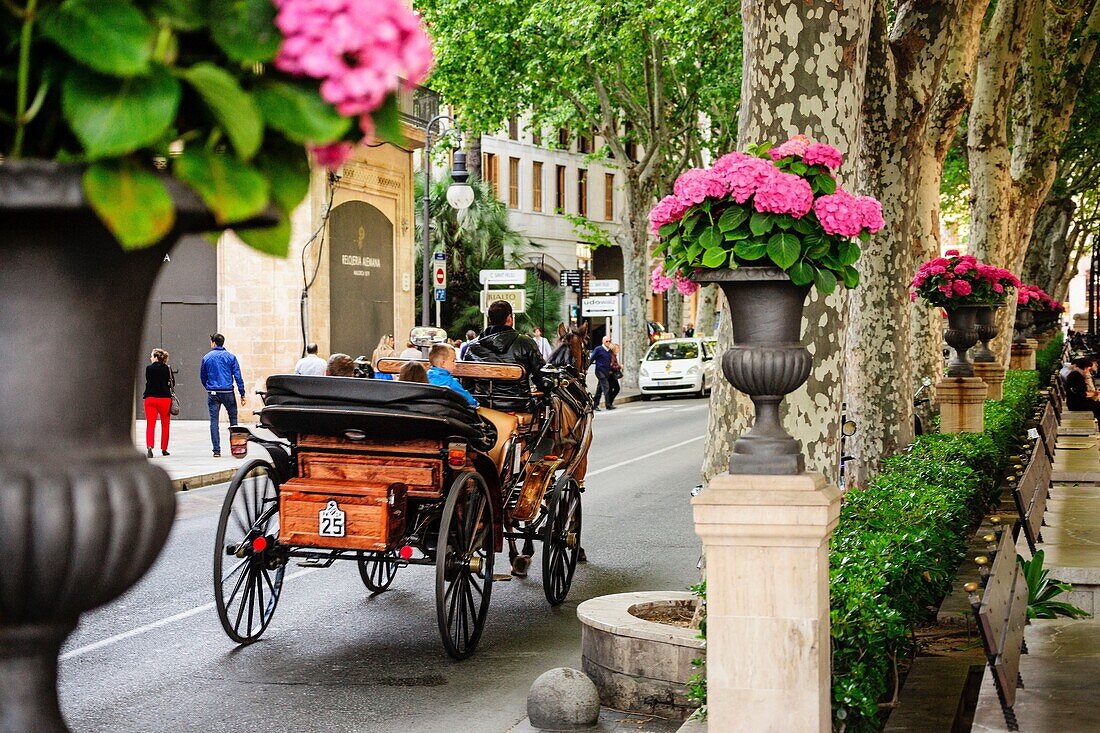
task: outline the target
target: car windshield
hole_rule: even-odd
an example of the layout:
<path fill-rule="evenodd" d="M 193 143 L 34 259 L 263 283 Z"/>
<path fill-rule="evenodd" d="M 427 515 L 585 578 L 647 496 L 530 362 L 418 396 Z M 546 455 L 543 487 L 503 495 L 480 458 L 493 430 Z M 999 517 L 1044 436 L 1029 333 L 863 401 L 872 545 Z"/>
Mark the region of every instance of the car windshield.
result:
<path fill-rule="evenodd" d="M 653 345 L 647 355 L 646 360 L 651 361 L 694 359 L 698 358 L 699 354 L 698 344 L 694 342 L 660 342 Z"/>

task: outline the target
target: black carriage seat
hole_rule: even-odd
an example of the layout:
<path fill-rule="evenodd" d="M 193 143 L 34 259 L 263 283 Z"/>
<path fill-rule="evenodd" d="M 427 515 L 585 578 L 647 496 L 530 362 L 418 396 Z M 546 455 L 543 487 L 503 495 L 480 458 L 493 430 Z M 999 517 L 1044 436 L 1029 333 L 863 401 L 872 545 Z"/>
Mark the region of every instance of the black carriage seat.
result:
<path fill-rule="evenodd" d="M 464 437 L 476 451 L 486 452 L 496 443 L 496 430 L 452 390 L 427 384 L 346 377 L 321 377 L 290 375 L 273 375 L 267 379 L 267 395 L 265 405 L 260 412 L 260 424 L 283 436 L 298 433 L 339 436 L 350 430 L 360 431 L 372 439 L 400 439 Z"/>

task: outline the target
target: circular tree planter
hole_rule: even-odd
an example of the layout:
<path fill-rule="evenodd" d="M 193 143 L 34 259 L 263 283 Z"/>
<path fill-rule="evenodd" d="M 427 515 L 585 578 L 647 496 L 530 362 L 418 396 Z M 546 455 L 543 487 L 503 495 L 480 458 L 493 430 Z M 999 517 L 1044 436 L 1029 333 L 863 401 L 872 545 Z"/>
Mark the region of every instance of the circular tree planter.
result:
<path fill-rule="evenodd" d="M 690 592 L 656 591 L 615 594 L 594 598 L 580 604 L 577 613 L 582 625 L 582 669 L 596 684 L 602 704 L 617 710 L 647 714 L 675 720 L 684 720 L 696 709 L 686 696 L 686 688 L 689 678 L 696 673 L 691 661 L 705 656 L 704 643 L 697 629 L 658 623 L 640 618 L 634 614 L 678 606 L 693 611 L 696 599 Z"/>

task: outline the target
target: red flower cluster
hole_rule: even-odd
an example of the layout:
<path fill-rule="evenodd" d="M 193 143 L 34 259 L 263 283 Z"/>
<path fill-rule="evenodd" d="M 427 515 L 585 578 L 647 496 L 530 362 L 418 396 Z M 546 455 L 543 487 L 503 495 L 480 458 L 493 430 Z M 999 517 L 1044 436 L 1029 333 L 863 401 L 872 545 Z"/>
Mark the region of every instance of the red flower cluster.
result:
<path fill-rule="evenodd" d="M 1012 273 L 1005 269 L 981 263 L 971 255 L 960 255 L 957 249 L 945 251 L 944 256 L 932 259 L 922 264 L 911 281 L 910 299 L 915 301 L 918 296 L 935 306 L 959 305 L 992 305 L 1004 303 L 1007 289 L 1021 287 L 1019 279 Z"/>
<path fill-rule="evenodd" d="M 1065 311 L 1064 305 L 1055 300 L 1039 287 L 1028 284 L 1021 284 L 1018 289 L 1017 296 L 1017 306 L 1031 310 L 1049 311 L 1060 313 Z"/>

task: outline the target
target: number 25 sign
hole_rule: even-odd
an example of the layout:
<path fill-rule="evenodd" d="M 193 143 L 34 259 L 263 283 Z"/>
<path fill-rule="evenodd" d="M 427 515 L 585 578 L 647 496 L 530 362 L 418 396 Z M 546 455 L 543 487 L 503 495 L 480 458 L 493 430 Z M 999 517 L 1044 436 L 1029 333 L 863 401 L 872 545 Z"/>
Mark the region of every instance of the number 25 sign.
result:
<path fill-rule="evenodd" d="M 344 537 L 346 534 L 346 513 L 339 508 L 336 501 L 329 499 L 326 508 L 319 512 L 319 524 L 318 535 L 328 537 Z"/>

